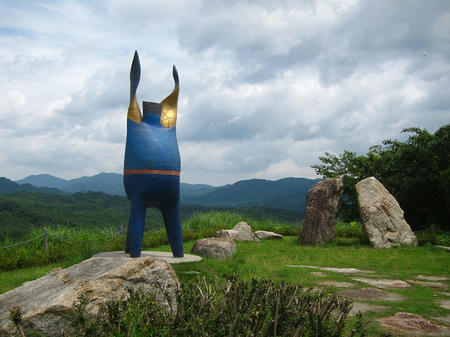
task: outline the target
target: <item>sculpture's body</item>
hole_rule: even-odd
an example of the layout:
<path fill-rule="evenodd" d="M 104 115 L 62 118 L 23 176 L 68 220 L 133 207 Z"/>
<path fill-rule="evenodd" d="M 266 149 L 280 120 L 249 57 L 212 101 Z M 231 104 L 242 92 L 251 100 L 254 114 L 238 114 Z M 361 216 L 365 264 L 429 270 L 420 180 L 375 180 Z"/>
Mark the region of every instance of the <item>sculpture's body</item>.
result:
<path fill-rule="evenodd" d="M 179 194 L 180 178 L 180 158 L 176 136 L 176 120 L 179 85 L 178 76 L 175 66 L 172 71 L 175 82 L 175 87 L 172 93 L 160 103 L 143 102 L 143 117 L 140 111 L 136 96 L 136 92 L 140 77 L 140 67 L 138 55 L 136 51 L 130 73 L 130 102 L 127 121 L 127 134 L 124 170 L 124 184 L 126 193 L 131 202 L 130 215 L 124 252 L 129 253 L 131 257 L 139 257 L 141 253 L 146 211 L 146 207 L 156 207 L 161 210 L 172 251 L 174 257 L 183 257 L 183 245 L 181 227 L 180 198 Z"/>

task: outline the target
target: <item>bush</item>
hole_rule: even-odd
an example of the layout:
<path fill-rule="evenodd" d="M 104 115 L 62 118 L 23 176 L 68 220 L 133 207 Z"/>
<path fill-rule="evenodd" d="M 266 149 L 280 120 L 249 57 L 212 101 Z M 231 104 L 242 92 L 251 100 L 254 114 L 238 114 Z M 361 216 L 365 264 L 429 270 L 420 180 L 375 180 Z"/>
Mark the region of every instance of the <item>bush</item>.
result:
<path fill-rule="evenodd" d="M 79 336 L 175 336 L 313 336 L 334 337 L 343 336 L 343 332 L 351 305 L 349 301 L 332 294 L 327 295 L 322 292 L 306 291 L 299 286 L 264 280 L 245 281 L 230 277 L 223 279 L 206 280 L 204 277 L 182 284 L 178 297 L 178 313 L 170 313 L 156 304 L 155 298 L 149 294 L 130 291 L 129 299 L 109 303 L 100 309 L 98 316 L 89 318 L 83 313 L 87 302 L 80 299 L 78 303 L 74 303 L 74 313 L 76 328 L 74 335 Z M 366 336 L 364 325 L 359 317 L 351 336 Z"/>
<path fill-rule="evenodd" d="M 450 246 L 450 234 L 438 234 L 440 235 L 436 235 L 436 243 L 437 245 L 446 246 Z"/>
<path fill-rule="evenodd" d="M 351 238 L 359 238 L 363 236 L 364 236 L 364 234 L 362 228 L 362 224 L 358 222 L 351 222 L 347 223 L 343 222 L 339 222 L 336 226 L 336 236 L 338 237 Z"/>
<path fill-rule="evenodd" d="M 415 234 L 418 241 L 418 245 L 420 246 L 424 246 L 428 244 L 435 245 L 437 241 L 436 234 L 436 233 L 425 231 L 421 231 L 423 232 L 416 232 Z"/>

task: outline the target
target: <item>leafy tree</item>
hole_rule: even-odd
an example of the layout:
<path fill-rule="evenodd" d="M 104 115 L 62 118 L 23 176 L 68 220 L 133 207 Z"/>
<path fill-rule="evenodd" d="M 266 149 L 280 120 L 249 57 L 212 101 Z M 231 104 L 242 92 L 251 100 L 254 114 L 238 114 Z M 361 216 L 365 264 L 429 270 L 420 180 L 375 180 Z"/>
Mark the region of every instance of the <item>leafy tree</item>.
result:
<path fill-rule="evenodd" d="M 357 200 L 355 186 L 359 180 L 372 176 L 376 177 L 398 201 L 405 213 L 405 218 L 414 230 L 436 225 L 450 230 L 450 224 L 448 220 L 450 216 L 450 123 L 438 129 L 434 134 L 416 127 L 404 129 L 402 133 L 411 133 L 406 141 L 386 139 L 379 145 L 372 146 L 366 155 L 358 155 L 354 152 L 346 151 L 338 155 L 327 153 L 319 158 L 322 164 L 312 165 L 316 172 L 324 177 L 337 177 L 343 179 L 345 200 L 341 215 L 345 220 L 352 220 L 358 217 Z"/>

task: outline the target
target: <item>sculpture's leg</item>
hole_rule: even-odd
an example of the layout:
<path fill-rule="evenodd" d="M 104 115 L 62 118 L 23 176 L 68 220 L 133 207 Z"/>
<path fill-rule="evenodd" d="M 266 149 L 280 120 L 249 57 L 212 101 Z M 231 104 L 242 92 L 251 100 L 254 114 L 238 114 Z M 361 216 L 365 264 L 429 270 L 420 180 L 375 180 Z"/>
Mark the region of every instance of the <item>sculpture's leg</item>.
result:
<path fill-rule="evenodd" d="M 130 214 L 128 227 L 127 232 L 127 236 L 125 246 L 125 252 L 130 253 L 130 257 L 140 257 L 141 255 L 142 245 L 145 223 L 146 208 L 145 203 L 138 201 L 132 201 L 131 204 Z"/>
<path fill-rule="evenodd" d="M 181 225 L 181 215 L 180 200 L 179 195 L 173 202 L 165 204 L 161 209 L 165 225 L 166 230 L 171 248 L 174 257 L 184 257 L 183 248 L 183 243 Z"/>

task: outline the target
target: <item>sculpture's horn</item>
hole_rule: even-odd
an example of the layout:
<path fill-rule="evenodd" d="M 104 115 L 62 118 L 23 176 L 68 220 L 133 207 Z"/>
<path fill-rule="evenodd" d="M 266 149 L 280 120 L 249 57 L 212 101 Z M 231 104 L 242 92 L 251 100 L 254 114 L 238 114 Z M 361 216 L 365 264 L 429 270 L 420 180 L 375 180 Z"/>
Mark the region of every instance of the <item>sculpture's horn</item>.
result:
<path fill-rule="evenodd" d="M 173 76 L 175 84 L 174 88 L 171 94 L 166 97 L 163 101 L 161 101 L 162 106 L 161 115 L 161 125 L 168 128 L 176 125 L 177 113 L 177 106 L 179 91 L 179 79 L 177 71 L 175 66 L 173 66 Z"/>
<path fill-rule="evenodd" d="M 136 93 L 137 89 L 140 79 L 140 75 L 141 71 L 138 53 L 135 50 L 135 52 L 130 72 L 130 100 L 127 118 L 135 122 L 139 123 L 142 121 L 142 117 L 138 102 L 136 97 Z"/>

